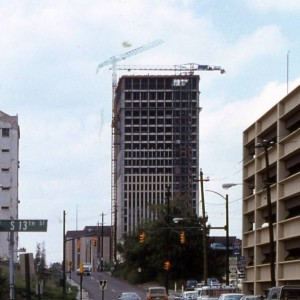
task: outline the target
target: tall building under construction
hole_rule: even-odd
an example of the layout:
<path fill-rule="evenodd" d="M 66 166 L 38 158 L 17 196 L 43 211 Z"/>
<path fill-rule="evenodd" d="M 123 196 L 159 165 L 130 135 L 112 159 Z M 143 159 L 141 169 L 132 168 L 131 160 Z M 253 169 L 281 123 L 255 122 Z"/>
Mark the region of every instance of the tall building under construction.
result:
<path fill-rule="evenodd" d="M 146 220 L 152 220 L 156 218 L 155 210 L 150 208 L 162 204 L 166 204 L 167 198 L 167 189 L 171 190 L 167 200 L 175 202 L 180 206 L 189 208 L 198 213 L 198 182 L 192 179 L 199 174 L 199 76 L 194 74 L 174 75 L 121 76 L 115 93 L 113 126 L 114 134 L 114 162 L 115 166 L 114 181 L 116 192 L 116 200 L 114 204 L 116 225 L 116 239 L 119 240 L 124 234 L 131 233 L 140 224 Z"/>

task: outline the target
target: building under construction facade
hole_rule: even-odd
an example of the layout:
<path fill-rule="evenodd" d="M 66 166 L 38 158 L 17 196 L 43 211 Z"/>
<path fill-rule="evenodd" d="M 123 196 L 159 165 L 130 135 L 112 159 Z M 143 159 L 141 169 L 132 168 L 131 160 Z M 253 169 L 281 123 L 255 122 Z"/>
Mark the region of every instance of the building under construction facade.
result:
<path fill-rule="evenodd" d="M 178 203 L 178 206 L 187 207 L 197 213 L 198 209 L 198 182 L 192 179 L 199 174 L 199 75 L 173 75 L 121 76 L 115 93 L 113 126 L 114 134 L 114 155 L 113 159 L 115 164 L 114 183 L 116 188 L 115 219 L 116 241 L 120 240 L 124 234 L 131 233 L 146 220 L 154 220 L 157 216 L 153 207 L 167 203 L 167 189 L 171 190 L 168 201 Z"/>

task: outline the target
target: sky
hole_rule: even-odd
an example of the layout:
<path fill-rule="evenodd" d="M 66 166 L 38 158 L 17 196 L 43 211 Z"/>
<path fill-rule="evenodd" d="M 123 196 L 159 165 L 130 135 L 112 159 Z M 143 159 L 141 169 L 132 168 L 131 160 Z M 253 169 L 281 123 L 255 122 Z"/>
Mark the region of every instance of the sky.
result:
<path fill-rule="evenodd" d="M 200 159 L 200 167 L 208 181 L 204 183 L 205 190 L 212 190 L 219 193 L 205 192 L 205 204 L 209 222 L 213 227 L 225 226 L 225 194 L 229 196 L 230 235 L 242 238 L 242 186 L 238 185 L 226 190 L 222 189 L 223 183 L 242 183 L 242 133 L 257 119 L 300 84 L 300 41 L 299 37 L 300 19 L 300 0 L 142 0 L 80 0 L 10 1 L 0 0 L 0 111 L 13 116 L 18 115 L 20 130 L 19 219 L 48 219 L 48 232 L 21 233 L 19 246 L 35 253 L 37 243 L 45 243 L 47 263 L 62 262 L 63 213 L 66 212 L 66 230 L 80 230 L 89 225 L 98 225 L 104 213 L 104 225 L 111 225 L 111 141 L 112 75 L 108 67 L 102 68 L 96 73 L 98 65 L 112 57 L 140 47 L 161 38 L 165 43 L 124 60 L 121 64 L 142 65 L 174 65 L 192 63 L 220 66 L 227 71 L 222 75 L 218 72 L 200 72 Z M 225 235 L 224 231 L 212 230 L 211 235 Z M 118 71 L 118 76 L 129 73 Z"/>

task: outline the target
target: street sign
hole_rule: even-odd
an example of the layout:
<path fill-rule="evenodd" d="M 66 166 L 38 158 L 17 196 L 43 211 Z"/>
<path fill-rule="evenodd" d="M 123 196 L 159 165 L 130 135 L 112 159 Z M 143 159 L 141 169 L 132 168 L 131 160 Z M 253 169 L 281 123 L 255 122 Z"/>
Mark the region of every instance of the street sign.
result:
<path fill-rule="evenodd" d="M 230 265 L 229 268 L 230 273 L 236 273 L 237 271 L 237 267 L 233 265 Z"/>
<path fill-rule="evenodd" d="M 47 221 L 49 220 L 0 220 L 0 232 L 7 231 L 15 231 L 28 232 L 32 232 L 47 231 Z"/>
<path fill-rule="evenodd" d="M 99 283 L 100 289 L 105 290 L 107 287 L 107 280 L 99 280 Z"/>
<path fill-rule="evenodd" d="M 229 273 L 229 278 L 230 280 L 234 280 L 237 279 L 237 273 Z"/>

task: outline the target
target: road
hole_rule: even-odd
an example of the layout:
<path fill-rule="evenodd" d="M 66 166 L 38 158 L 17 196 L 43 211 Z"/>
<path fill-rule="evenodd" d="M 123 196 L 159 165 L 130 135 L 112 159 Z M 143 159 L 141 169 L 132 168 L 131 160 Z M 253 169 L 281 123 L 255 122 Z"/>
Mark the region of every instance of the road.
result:
<path fill-rule="evenodd" d="M 128 283 L 128 282 L 121 279 L 110 276 L 108 272 L 103 272 L 99 273 L 93 272 L 91 276 L 83 276 L 82 285 L 85 290 L 89 292 L 89 296 L 91 300 L 117 300 L 120 295 L 124 292 L 137 292 L 140 296 L 142 300 L 146 299 L 145 298 L 145 288 L 135 286 Z M 99 280 L 107 280 L 107 286 L 105 290 L 100 290 L 99 285 Z M 80 277 L 73 273 L 71 278 L 78 284 L 80 284 Z"/>

